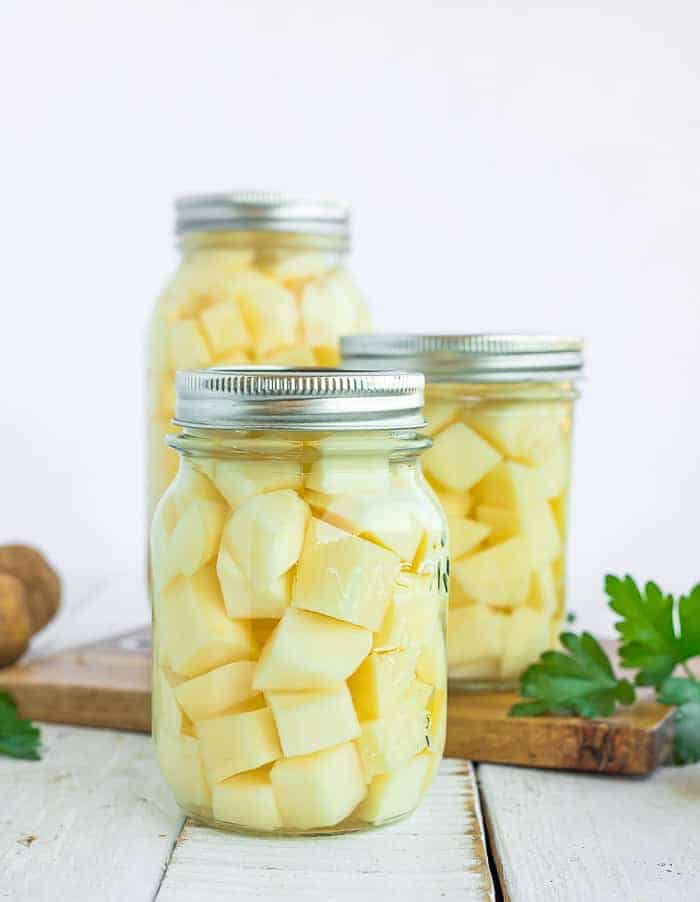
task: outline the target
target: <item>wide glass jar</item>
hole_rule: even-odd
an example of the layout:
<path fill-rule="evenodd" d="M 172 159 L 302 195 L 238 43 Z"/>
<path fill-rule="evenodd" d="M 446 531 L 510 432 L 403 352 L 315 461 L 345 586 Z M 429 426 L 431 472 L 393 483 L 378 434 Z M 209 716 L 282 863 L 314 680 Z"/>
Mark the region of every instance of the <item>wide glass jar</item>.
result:
<path fill-rule="evenodd" d="M 425 414 L 434 445 L 423 457 L 423 468 L 446 513 L 449 526 L 451 570 L 448 651 L 450 689 L 513 688 L 522 672 L 547 649 L 556 647 L 566 613 L 566 583 L 567 513 L 570 483 L 573 406 L 582 365 L 582 342 L 578 339 L 523 335 L 404 336 L 355 336 L 341 342 L 345 366 L 356 367 L 421 369 L 427 380 Z"/>
<path fill-rule="evenodd" d="M 171 432 L 175 398 L 174 375 L 176 370 L 257 362 L 290 366 L 335 366 L 338 361 L 338 336 L 372 328 L 363 298 L 344 264 L 350 241 L 350 220 L 348 207 L 330 201 L 256 192 L 184 197 L 176 202 L 176 232 L 182 261 L 158 299 L 149 326 L 146 357 L 148 426 L 147 431 L 147 501 L 149 514 L 177 471 L 177 454 L 165 444 L 166 435 Z"/>
<path fill-rule="evenodd" d="M 418 456 L 431 442 L 420 434 L 423 378 L 418 374 L 344 374 L 340 371 L 221 370 L 177 374 L 177 419 L 182 431 L 169 442 L 180 455 L 179 473 L 156 507 L 151 534 L 151 581 L 154 618 L 153 731 L 161 770 L 183 810 L 204 823 L 232 830 L 271 833 L 330 833 L 365 829 L 410 814 L 428 788 L 442 755 L 446 725 L 447 536 L 444 516 L 421 472 Z"/>

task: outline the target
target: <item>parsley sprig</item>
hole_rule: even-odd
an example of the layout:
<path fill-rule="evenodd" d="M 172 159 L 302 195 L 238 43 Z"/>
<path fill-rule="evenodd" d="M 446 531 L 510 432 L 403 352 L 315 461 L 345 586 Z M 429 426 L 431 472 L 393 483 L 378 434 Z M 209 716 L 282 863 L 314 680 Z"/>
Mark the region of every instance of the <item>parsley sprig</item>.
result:
<path fill-rule="evenodd" d="M 0 755 L 29 760 L 40 760 L 40 730 L 28 720 L 19 717 L 16 704 L 7 692 L 0 692 Z"/>
<path fill-rule="evenodd" d="M 674 706 L 674 758 L 677 764 L 700 761 L 700 685 L 689 666 L 689 661 L 700 654 L 700 584 L 676 601 L 672 595 L 666 595 L 654 582 L 648 582 L 641 590 L 629 574 L 622 579 L 609 575 L 604 582 L 609 605 L 621 618 L 615 625 L 621 637 L 620 660 L 624 667 L 636 670 L 634 682 L 638 686 L 653 686 L 661 703 Z M 576 634 L 564 631 L 559 638 L 566 652 L 548 651 L 520 677 L 521 696 L 529 701 L 519 702 L 510 709 L 511 716 L 533 716 L 545 713 L 567 713 L 589 718 L 610 716 L 618 703 L 628 705 L 635 701 L 635 687 L 626 679 L 617 677 L 605 652 L 590 633 Z M 680 667 L 686 676 L 673 676 Z"/>

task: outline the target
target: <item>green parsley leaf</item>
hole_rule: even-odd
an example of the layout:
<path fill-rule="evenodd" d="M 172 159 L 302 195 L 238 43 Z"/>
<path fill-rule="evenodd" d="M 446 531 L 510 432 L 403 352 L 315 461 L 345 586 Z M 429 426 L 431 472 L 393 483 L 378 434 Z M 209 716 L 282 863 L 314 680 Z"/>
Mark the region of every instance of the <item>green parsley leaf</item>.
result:
<path fill-rule="evenodd" d="M 617 702 L 630 705 L 635 699 L 635 689 L 629 681 L 617 679 L 606 653 L 590 633 L 585 632 L 580 636 L 566 632 L 561 634 L 560 641 L 570 654 L 557 651 L 545 651 L 538 662 L 528 668 L 521 677 L 521 695 L 534 701 L 517 703 L 509 711 L 510 716 L 534 716 L 546 713 L 573 713 L 586 718 L 609 716 L 613 713 Z"/>
<path fill-rule="evenodd" d="M 28 720 L 19 717 L 16 704 L 9 694 L 5 692 L 0 692 L 0 755 L 29 760 L 40 760 L 40 730 Z"/>
<path fill-rule="evenodd" d="M 663 704 L 676 705 L 676 710 L 673 715 L 674 729 L 674 762 L 678 764 L 694 763 L 700 761 L 700 682 L 691 678 L 671 678 L 664 681 L 657 699 Z"/>
<path fill-rule="evenodd" d="M 658 688 L 673 672 L 677 665 L 700 653 L 700 585 L 695 587 L 688 596 L 681 598 L 678 606 L 679 634 L 674 631 L 674 600 L 672 595 L 664 595 L 658 585 L 652 582 L 646 583 L 643 594 L 629 574 L 622 580 L 610 575 L 604 580 L 610 608 L 624 618 L 615 625 L 623 640 L 620 649 L 620 659 L 623 666 L 638 669 L 635 681 L 638 685 L 650 685 Z"/>

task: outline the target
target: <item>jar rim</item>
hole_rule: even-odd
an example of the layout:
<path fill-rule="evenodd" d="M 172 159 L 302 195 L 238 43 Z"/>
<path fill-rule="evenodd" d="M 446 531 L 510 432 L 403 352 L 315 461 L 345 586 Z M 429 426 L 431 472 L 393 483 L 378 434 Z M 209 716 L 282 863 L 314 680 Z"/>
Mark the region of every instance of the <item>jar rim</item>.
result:
<path fill-rule="evenodd" d="M 417 370 L 423 372 L 428 383 L 453 381 L 478 382 L 561 381 L 579 378 L 583 367 L 583 339 L 576 337 L 529 333 L 419 334 L 360 334 L 341 337 L 341 353 L 344 367 L 357 368 Z"/>
<path fill-rule="evenodd" d="M 420 429 L 425 425 L 422 411 L 424 400 L 424 378 L 421 373 L 396 371 L 360 371 L 329 368 L 290 368 L 270 366 L 240 366 L 181 371 L 176 373 L 176 399 L 174 424 L 184 427 L 247 430 L 330 431 L 358 431 Z"/>
<path fill-rule="evenodd" d="M 337 239 L 339 248 L 346 249 L 350 240 L 350 207 L 344 202 L 327 198 L 268 191 L 232 191 L 219 193 L 183 195 L 175 199 L 175 232 L 177 237 L 194 232 L 221 231 L 262 231 L 325 236 Z"/>

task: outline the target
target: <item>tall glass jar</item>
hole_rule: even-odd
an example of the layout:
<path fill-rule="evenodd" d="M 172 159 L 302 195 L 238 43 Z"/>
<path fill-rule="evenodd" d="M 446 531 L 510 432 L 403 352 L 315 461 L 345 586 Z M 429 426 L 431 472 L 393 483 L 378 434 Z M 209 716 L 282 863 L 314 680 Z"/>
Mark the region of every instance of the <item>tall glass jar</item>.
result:
<path fill-rule="evenodd" d="M 524 335 L 440 335 L 353 336 L 341 342 L 345 366 L 356 367 L 421 369 L 427 378 L 425 414 L 434 445 L 424 456 L 423 468 L 448 517 L 451 566 L 448 653 L 450 687 L 459 690 L 513 688 L 523 670 L 545 650 L 557 646 L 567 607 L 565 569 L 573 410 L 582 363 L 582 344 L 579 339 Z"/>
<path fill-rule="evenodd" d="M 279 371 L 216 369 L 177 374 L 177 419 L 182 431 L 169 442 L 181 457 L 178 474 L 156 507 L 151 534 L 151 579 L 154 616 L 153 730 L 160 768 L 183 810 L 205 823 L 230 830 L 269 833 L 331 833 L 365 829 L 397 819 L 413 811 L 428 788 L 442 755 L 446 725 L 447 536 L 445 518 L 421 473 L 418 456 L 431 442 L 417 431 L 422 426 L 423 380 L 419 374 L 345 374 L 337 370 Z"/>
<path fill-rule="evenodd" d="M 177 470 L 177 454 L 166 446 L 166 435 L 172 432 L 175 395 L 174 371 L 214 365 L 237 365 L 257 362 L 289 366 L 336 366 L 339 335 L 368 330 L 371 326 L 366 305 L 344 263 L 350 240 L 349 208 L 341 204 L 324 200 L 256 192 L 184 197 L 176 201 L 176 232 L 182 261 L 157 301 L 150 323 L 147 344 L 147 498 L 149 515 Z"/>

